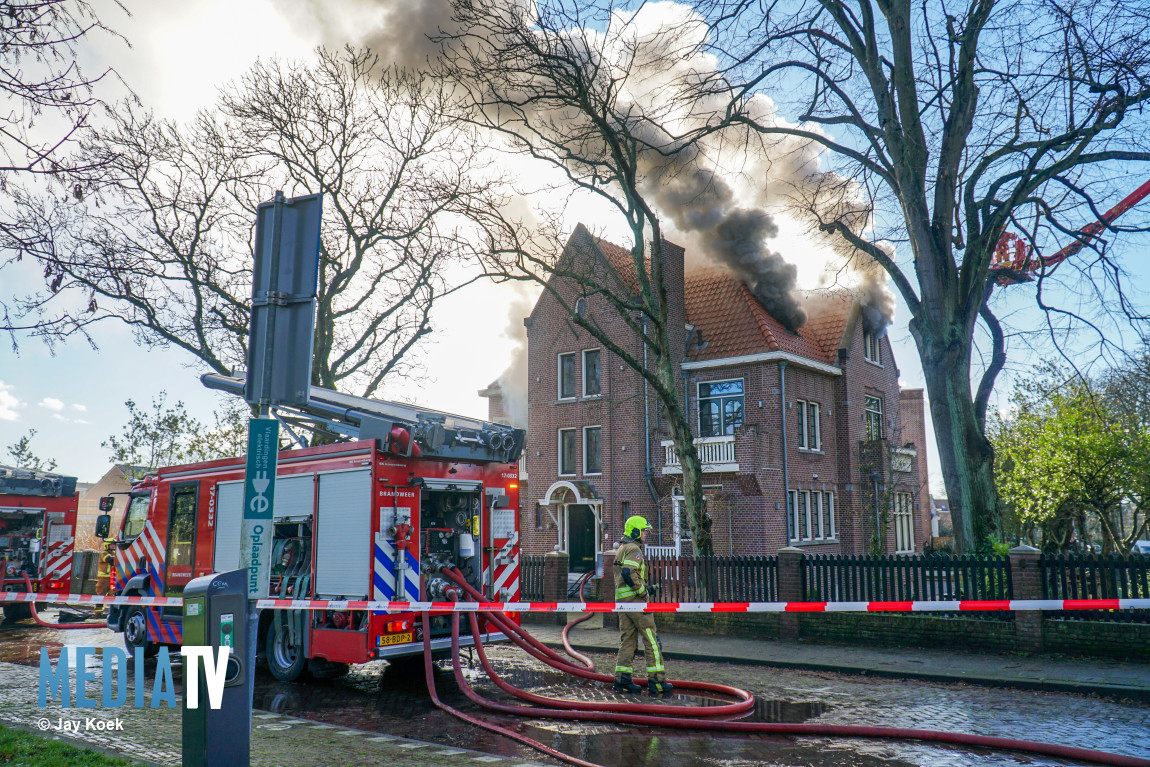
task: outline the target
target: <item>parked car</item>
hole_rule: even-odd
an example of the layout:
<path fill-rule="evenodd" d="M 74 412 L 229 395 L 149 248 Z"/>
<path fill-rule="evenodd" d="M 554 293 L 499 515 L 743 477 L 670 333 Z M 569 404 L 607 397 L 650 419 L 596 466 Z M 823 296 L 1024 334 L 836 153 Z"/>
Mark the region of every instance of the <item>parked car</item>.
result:
<path fill-rule="evenodd" d="M 1131 550 L 1131 553 L 1136 554 L 1141 554 L 1150 555 L 1150 540 L 1140 540 L 1135 542 Z"/>

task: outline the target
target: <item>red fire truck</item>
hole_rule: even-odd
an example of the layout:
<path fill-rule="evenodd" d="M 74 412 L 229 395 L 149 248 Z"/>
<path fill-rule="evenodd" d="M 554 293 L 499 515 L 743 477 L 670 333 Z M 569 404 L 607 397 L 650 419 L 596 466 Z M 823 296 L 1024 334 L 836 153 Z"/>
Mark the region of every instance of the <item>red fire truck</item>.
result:
<path fill-rule="evenodd" d="M 41 471 L 4 466 L 0 466 L 0 586 L 4 591 L 23 592 L 27 590 L 25 576 L 31 582 L 33 590 L 42 593 L 68 593 L 70 589 L 78 503 L 75 478 Z M 11 604 L 4 607 L 4 618 L 12 620 L 31 616 L 28 604 Z"/>
<path fill-rule="evenodd" d="M 439 573 L 445 566 L 458 567 L 472 585 L 494 600 L 511 601 L 519 598 L 518 461 L 525 439 L 523 430 L 398 404 L 360 398 L 312 387 L 309 404 L 300 410 L 274 412 L 293 438 L 302 426 L 345 441 L 280 452 L 273 507 L 274 535 L 269 596 L 305 599 L 444 600 L 455 587 Z M 127 595 L 178 596 L 193 577 L 240 568 L 244 464 L 243 457 L 160 469 L 134 486 L 116 543 L 115 591 Z M 258 644 L 273 676 L 290 681 L 307 672 L 321 676 L 346 670 L 348 664 L 422 653 L 422 632 L 415 615 L 360 611 L 263 611 Z M 126 646 L 151 651 L 181 642 L 180 608 L 127 607 L 110 611 L 108 626 L 124 633 Z M 442 616 L 432 621 L 433 650 L 450 647 L 450 623 Z M 240 394 L 244 380 L 210 374 L 202 377 L 206 386 Z"/>

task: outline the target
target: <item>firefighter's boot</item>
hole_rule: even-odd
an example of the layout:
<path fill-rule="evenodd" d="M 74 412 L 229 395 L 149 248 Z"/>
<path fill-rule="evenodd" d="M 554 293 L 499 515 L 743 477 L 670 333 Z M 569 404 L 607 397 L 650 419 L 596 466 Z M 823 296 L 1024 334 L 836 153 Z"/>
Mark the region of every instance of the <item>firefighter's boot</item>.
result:
<path fill-rule="evenodd" d="M 668 693 L 673 689 L 673 685 L 666 680 L 660 681 L 651 680 L 648 684 L 648 690 L 650 695 L 664 694 Z"/>
<path fill-rule="evenodd" d="M 642 688 L 632 681 L 632 675 L 628 673 L 622 673 L 616 676 L 613 689 L 618 692 L 622 692 L 632 694 L 636 694 L 641 692 Z"/>

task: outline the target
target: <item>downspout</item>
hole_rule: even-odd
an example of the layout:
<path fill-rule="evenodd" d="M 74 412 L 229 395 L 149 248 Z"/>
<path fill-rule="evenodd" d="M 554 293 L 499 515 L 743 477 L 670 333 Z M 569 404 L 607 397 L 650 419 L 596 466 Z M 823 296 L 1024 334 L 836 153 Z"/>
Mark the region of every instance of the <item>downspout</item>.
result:
<path fill-rule="evenodd" d="M 783 506 L 786 522 L 785 527 L 789 530 L 792 518 L 791 511 L 789 507 L 789 492 L 788 449 L 786 403 L 785 372 L 786 360 L 779 360 L 778 366 L 780 385 L 781 427 L 782 441 L 782 461 L 784 492 L 784 499 Z M 794 534 L 797 536 L 797 529 Z M 790 545 L 790 538 L 787 544 Z"/>

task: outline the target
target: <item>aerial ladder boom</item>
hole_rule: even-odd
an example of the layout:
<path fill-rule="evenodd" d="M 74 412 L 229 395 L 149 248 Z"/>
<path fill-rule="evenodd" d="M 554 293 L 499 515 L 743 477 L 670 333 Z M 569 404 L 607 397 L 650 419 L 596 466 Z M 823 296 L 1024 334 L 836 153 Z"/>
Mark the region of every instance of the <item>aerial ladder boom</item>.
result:
<path fill-rule="evenodd" d="M 1075 241 L 1050 256 L 1034 257 L 1029 254 L 1029 249 L 1021 237 L 1011 232 L 1004 233 L 998 244 L 990 267 L 991 275 L 999 285 L 1009 285 L 1033 280 L 1035 273 L 1041 269 L 1051 270 L 1063 261 L 1077 254 L 1104 231 L 1109 224 L 1136 205 L 1150 194 L 1150 180 L 1148 180 L 1104 214 L 1100 219 L 1085 226 L 1077 233 Z"/>
<path fill-rule="evenodd" d="M 504 425 L 403 404 L 355 396 L 311 385 L 308 404 L 298 407 L 274 406 L 271 413 L 285 425 L 297 442 L 303 443 L 295 429 L 302 428 L 338 441 L 361 439 L 381 439 L 386 450 L 403 455 L 442 458 L 468 461 L 477 460 L 513 463 L 519 459 L 525 443 L 525 431 Z M 244 397 L 245 378 L 209 373 L 200 376 L 205 387 Z"/>

